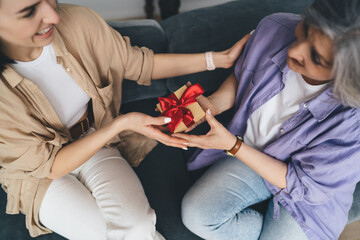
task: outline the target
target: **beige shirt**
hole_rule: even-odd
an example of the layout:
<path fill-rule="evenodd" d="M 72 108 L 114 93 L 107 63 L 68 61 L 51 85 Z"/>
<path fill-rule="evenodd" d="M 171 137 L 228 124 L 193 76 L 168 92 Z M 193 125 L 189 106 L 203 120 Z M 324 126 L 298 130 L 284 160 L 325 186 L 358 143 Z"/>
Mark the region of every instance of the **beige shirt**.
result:
<path fill-rule="evenodd" d="M 1 91 L 0 98 L 0 181 L 3 188 L 7 193 L 7 202 L 6 213 L 11 214 L 16 214 L 20 211 L 26 215 L 26 225 L 32 237 L 51 232 L 40 224 L 38 216 L 39 208 L 44 195 L 51 181 L 46 178 L 49 174 L 56 155 L 63 145 L 71 140 L 69 130 L 64 126 L 49 102 L 37 86 L 29 80 L 22 77 L 8 66 L 1 76 L 0 87 Z M 128 38 L 124 37 L 108 26 L 104 20 L 90 9 L 77 6 L 59 4 L 59 13 L 62 21 L 55 28 L 53 45 L 58 63 L 64 67 L 79 85 L 92 99 L 95 122 L 95 127 L 99 128 L 112 120 L 118 115 L 121 102 L 122 82 L 124 78 L 137 81 L 138 84 L 150 85 L 153 63 L 153 52 L 145 48 L 132 47 Z M 125 131 L 111 141 L 107 145 L 117 145 L 121 153 L 133 165 L 137 165 L 157 143 L 137 133 Z"/>

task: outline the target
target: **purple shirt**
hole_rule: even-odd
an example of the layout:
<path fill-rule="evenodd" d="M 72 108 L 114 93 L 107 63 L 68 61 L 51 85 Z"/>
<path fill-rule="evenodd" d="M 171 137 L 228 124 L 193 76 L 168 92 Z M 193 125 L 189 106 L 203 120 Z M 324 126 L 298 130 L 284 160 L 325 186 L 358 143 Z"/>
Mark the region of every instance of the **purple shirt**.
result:
<path fill-rule="evenodd" d="M 301 104 L 299 110 L 289 119 L 283 123 L 276 139 L 265 147 L 264 153 L 288 164 L 286 189 L 280 189 L 265 181 L 267 186 L 274 196 L 275 206 L 274 217 L 278 218 L 279 208 L 278 202 L 292 215 L 302 228 L 309 239 L 337 239 L 342 231 L 347 221 L 348 212 L 351 206 L 356 183 L 360 181 L 360 145 L 359 110 L 341 105 L 342 104 L 333 97 L 331 85 L 319 95 L 308 101 Z M 234 116 L 228 127 L 232 133 L 243 136 L 246 130 L 247 121 L 252 113 L 284 88 L 286 81 L 286 74 L 289 69 L 286 62 L 288 48 L 295 40 L 294 32 L 297 25 L 301 20 L 300 16 L 286 13 L 277 13 L 264 18 L 259 24 L 256 30 L 249 40 L 235 67 L 235 73 L 238 81 L 238 85 Z M 221 150 L 198 150 L 190 160 L 188 164 L 189 171 L 209 165 L 226 156 Z"/>

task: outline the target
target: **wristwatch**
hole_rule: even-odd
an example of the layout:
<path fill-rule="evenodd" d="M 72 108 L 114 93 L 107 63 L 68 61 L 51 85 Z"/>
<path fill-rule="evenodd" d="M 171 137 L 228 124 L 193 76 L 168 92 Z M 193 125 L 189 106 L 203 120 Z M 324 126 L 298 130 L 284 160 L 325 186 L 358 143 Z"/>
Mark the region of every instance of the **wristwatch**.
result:
<path fill-rule="evenodd" d="M 234 146 L 229 150 L 224 150 L 225 153 L 230 156 L 235 156 L 235 155 L 238 151 L 240 148 L 242 144 L 243 140 L 239 135 L 235 135 L 237 139 L 237 140 Z"/>

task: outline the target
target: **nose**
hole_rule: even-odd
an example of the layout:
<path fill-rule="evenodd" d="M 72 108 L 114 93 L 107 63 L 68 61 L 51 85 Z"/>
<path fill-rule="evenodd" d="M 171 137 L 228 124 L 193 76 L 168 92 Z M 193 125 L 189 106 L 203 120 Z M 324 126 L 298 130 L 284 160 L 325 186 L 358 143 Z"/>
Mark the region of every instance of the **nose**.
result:
<path fill-rule="evenodd" d="M 308 57 L 306 57 L 308 54 L 307 48 L 308 50 L 308 44 L 306 40 L 304 39 L 298 39 L 297 41 L 293 43 L 293 45 L 289 48 L 288 52 L 288 56 L 297 60 L 301 65 L 305 65 L 305 59 Z"/>
<path fill-rule="evenodd" d="M 51 5 L 46 1 L 44 1 L 44 5 L 42 11 L 43 9 L 43 22 L 47 24 L 55 24 L 59 23 L 60 19 L 60 18 L 59 14 L 56 11 L 52 5 Z"/>

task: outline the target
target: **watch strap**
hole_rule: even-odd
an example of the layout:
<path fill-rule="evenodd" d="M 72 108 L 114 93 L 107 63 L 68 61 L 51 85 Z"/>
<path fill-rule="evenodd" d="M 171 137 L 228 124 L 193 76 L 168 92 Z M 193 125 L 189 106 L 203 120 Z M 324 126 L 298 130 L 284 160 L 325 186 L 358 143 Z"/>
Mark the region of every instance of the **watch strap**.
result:
<path fill-rule="evenodd" d="M 209 51 L 211 52 L 206 52 L 205 55 L 206 63 L 206 67 L 208 71 L 212 71 L 216 69 L 216 67 L 213 60 L 213 52 Z"/>
<path fill-rule="evenodd" d="M 236 135 L 237 140 L 234 146 L 229 150 L 224 150 L 226 154 L 231 155 L 229 156 L 234 156 L 238 151 L 240 148 L 242 144 L 243 140 L 240 136 Z"/>

